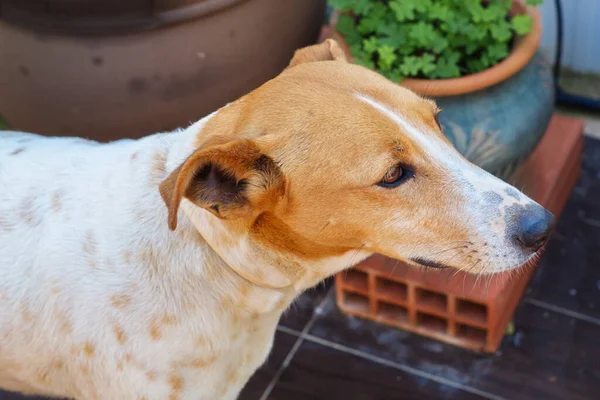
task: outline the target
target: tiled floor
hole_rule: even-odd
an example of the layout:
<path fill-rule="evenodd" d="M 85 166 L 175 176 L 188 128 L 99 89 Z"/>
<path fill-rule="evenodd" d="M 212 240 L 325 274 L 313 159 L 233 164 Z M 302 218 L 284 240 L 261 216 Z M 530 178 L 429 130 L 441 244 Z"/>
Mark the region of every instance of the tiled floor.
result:
<path fill-rule="evenodd" d="M 517 400 L 587 400 L 600 399 L 600 141 L 589 137 L 585 140 L 582 175 L 561 219 L 543 260 L 515 316 L 515 334 L 505 337 L 501 349 L 494 355 L 479 354 L 342 314 L 335 305 L 331 280 L 303 295 L 285 315 L 278 330 L 273 351 L 267 363 L 254 375 L 241 395 L 239 400 L 389 400 L 470 399 Z M 0 400 L 22 400 L 26 398 L 0 393 Z"/>

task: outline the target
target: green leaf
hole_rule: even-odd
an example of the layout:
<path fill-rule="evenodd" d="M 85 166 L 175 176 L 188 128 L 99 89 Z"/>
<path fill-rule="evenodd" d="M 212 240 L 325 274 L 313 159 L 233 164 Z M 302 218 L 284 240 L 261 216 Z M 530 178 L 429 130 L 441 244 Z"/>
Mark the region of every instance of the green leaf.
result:
<path fill-rule="evenodd" d="M 442 36 L 439 36 L 435 38 L 431 44 L 431 50 L 437 54 L 439 54 L 443 52 L 448 46 L 448 40 Z"/>
<path fill-rule="evenodd" d="M 416 4 L 418 4 L 418 0 L 394 0 L 389 2 L 389 7 L 395 14 L 397 21 L 402 22 L 415 18 L 415 12 Z"/>
<path fill-rule="evenodd" d="M 383 45 L 387 45 L 397 49 L 399 49 L 404 46 L 407 40 L 407 33 L 404 25 L 396 24 L 383 24 L 378 28 L 377 33 L 383 36 L 379 41 Z"/>
<path fill-rule="evenodd" d="M 507 42 L 511 39 L 513 35 L 511 30 L 511 26 L 508 22 L 503 21 L 497 22 L 491 26 L 490 31 L 491 36 L 498 42 Z"/>
<path fill-rule="evenodd" d="M 394 48 L 389 46 L 385 45 L 378 48 L 378 56 L 379 54 L 378 64 L 379 68 L 384 71 L 390 71 L 394 63 L 397 59 Z"/>
<path fill-rule="evenodd" d="M 341 34 L 349 45 L 357 44 L 362 42 L 362 37 L 358 31 L 356 27 L 354 19 L 350 16 L 346 14 L 342 14 L 339 18 L 336 26 L 336 30 Z"/>
<path fill-rule="evenodd" d="M 363 34 L 369 34 L 374 32 L 378 30 L 379 26 L 381 25 L 381 21 L 385 18 L 387 11 L 386 7 L 380 3 L 375 3 L 370 13 L 361 19 L 358 25 L 358 31 Z"/>
<path fill-rule="evenodd" d="M 400 65 L 400 71 L 406 76 L 418 76 L 419 72 L 423 72 L 425 74 L 432 72 L 436 67 L 434 63 L 435 59 L 433 55 L 429 54 L 425 54 L 421 57 L 411 56 L 405 57 Z"/>
<path fill-rule="evenodd" d="M 7 127 L 6 123 L 1 119 L 0 120 L 0 130 L 5 130 Z"/>
<path fill-rule="evenodd" d="M 353 5 L 354 5 L 354 0 L 328 0 L 329 5 L 335 9 L 339 11 L 347 11 L 351 10 Z"/>
<path fill-rule="evenodd" d="M 509 47 L 507 43 L 498 43 L 488 46 L 486 53 L 489 59 L 492 63 L 494 65 L 508 56 L 509 52 Z"/>
<path fill-rule="evenodd" d="M 426 48 L 430 48 L 437 37 L 437 34 L 433 25 L 422 21 L 414 24 L 410 27 L 409 36 L 415 42 L 417 46 L 425 47 Z"/>
<path fill-rule="evenodd" d="M 460 56 L 457 52 L 452 54 L 443 56 L 438 59 L 435 70 L 432 72 L 431 77 L 435 79 L 436 78 L 452 78 L 460 76 L 460 69 L 458 63 Z"/>
<path fill-rule="evenodd" d="M 358 15 L 362 15 L 364 16 L 368 15 L 371 11 L 375 3 L 371 0 L 354 0 L 352 10 Z"/>
<path fill-rule="evenodd" d="M 515 15 L 511 20 L 511 25 L 515 32 L 519 35 L 524 35 L 530 32 L 532 28 L 533 24 L 532 18 L 528 15 Z"/>
<path fill-rule="evenodd" d="M 398 69 L 394 69 L 392 70 L 383 72 L 384 77 L 385 76 L 392 81 L 397 83 L 401 81 L 402 79 L 402 74 L 400 70 Z"/>
<path fill-rule="evenodd" d="M 363 47 L 366 52 L 370 54 L 374 53 L 378 50 L 379 46 L 379 42 L 376 36 L 372 36 L 363 41 Z"/>
<path fill-rule="evenodd" d="M 533 6 L 537 6 L 543 4 L 544 0 L 526 0 L 527 5 Z"/>
<path fill-rule="evenodd" d="M 429 16 L 433 19 L 439 20 L 442 21 L 447 21 L 450 19 L 452 11 L 450 9 L 447 5 L 439 3 L 434 3 L 431 7 L 430 11 L 429 12 Z"/>

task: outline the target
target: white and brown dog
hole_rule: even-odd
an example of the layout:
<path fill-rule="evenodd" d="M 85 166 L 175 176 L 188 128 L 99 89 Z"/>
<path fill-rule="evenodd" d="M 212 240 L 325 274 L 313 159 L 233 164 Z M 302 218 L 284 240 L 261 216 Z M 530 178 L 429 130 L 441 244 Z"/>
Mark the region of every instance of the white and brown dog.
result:
<path fill-rule="evenodd" d="M 104 144 L 73 138 L 49 138 L 19 132 L 0 132 L 0 387 L 8 390 L 76 399 L 143 400 L 183 399 L 206 400 L 235 399 L 247 380 L 268 356 L 280 315 L 300 292 L 376 252 L 421 266 L 466 268 L 477 274 L 513 269 L 531 259 L 545 242 L 553 221 L 551 214 L 520 192 L 464 160 L 445 138 L 436 119 L 436 105 L 364 68 L 346 63 L 337 43 L 328 41 L 298 51 L 285 72 L 256 90 L 181 131 Z"/>

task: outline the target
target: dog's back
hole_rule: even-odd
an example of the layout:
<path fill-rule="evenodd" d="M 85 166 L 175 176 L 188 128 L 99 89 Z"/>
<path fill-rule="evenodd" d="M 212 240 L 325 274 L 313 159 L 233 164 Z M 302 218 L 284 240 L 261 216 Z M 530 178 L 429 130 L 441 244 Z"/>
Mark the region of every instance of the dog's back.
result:
<path fill-rule="evenodd" d="M 133 199 L 139 191 L 134 187 L 119 187 L 149 184 L 140 181 L 146 168 L 142 161 L 137 169 L 123 164 L 140 162 L 144 152 L 136 154 L 134 150 L 144 144 L 133 141 L 124 141 L 107 145 L 81 139 L 49 138 L 14 132 L 0 132 L 0 386 L 10 389 L 60 396 L 66 392 L 77 393 L 81 388 L 73 387 L 74 377 L 95 374 L 94 379 L 101 379 L 102 371 L 91 371 L 91 365 L 84 361 L 97 353 L 96 346 L 107 339 L 93 337 L 100 324 L 106 324 L 111 293 L 117 293 L 135 278 L 130 270 L 121 268 L 123 249 L 130 248 L 129 241 L 139 239 L 139 222 L 131 221 L 133 213 L 129 206 L 144 207 Z"/>

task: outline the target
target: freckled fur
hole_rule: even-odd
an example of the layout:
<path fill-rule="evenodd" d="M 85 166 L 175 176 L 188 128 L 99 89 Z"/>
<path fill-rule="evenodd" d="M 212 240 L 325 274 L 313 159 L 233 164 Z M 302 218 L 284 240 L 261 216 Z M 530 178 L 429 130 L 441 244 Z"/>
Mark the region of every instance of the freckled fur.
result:
<path fill-rule="evenodd" d="M 514 195 L 507 185 L 466 162 L 449 144 L 435 123 L 436 105 L 363 68 L 345 63 L 340 48 L 332 41 L 298 51 L 287 70 L 258 89 L 184 129 L 105 144 L 74 138 L 52 138 L 17 132 L 0 132 L 0 339 L 0 387 L 25 393 L 77 399 L 234 400 L 250 376 L 266 360 L 280 316 L 301 291 L 377 252 L 403 259 L 441 254 L 431 261 L 466 268 L 492 245 L 498 249 L 473 271 L 488 272 L 516 267 L 525 258 L 504 240 L 512 205 L 533 204 L 525 195 Z M 415 179 L 393 191 L 376 186 L 389 168 L 400 161 L 415 168 Z M 484 192 L 496 192 L 503 201 L 487 205 Z M 457 243 L 465 243 L 458 251 L 438 253 Z"/>

